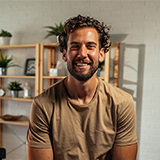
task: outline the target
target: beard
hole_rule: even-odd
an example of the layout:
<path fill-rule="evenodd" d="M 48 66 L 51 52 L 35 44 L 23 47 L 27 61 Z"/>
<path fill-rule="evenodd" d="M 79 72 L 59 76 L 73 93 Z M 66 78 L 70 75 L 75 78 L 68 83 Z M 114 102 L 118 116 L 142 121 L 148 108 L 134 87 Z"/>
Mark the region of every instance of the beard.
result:
<path fill-rule="evenodd" d="M 67 67 L 70 74 L 75 78 L 80 81 L 86 81 L 92 77 L 97 70 L 98 68 L 99 62 L 96 62 L 93 66 L 93 63 L 88 64 L 90 65 L 90 68 L 88 72 L 88 73 L 85 74 L 81 72 L 77 72 L 74 68 L 74 61 L 73 64 L 68 61 L 67 62 Z"/>

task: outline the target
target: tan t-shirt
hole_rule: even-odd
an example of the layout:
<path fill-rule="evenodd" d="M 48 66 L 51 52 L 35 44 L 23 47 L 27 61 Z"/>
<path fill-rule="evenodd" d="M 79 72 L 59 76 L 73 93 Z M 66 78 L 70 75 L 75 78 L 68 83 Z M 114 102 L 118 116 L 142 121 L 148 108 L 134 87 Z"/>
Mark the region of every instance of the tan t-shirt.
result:
<path fill-rule="evenodd" d="M 127 145 L 135 144 L 137 142 L 136 129 L 136 116 L 134 103 L 132 97 L 127 93 L 112 85 L 107 83 L 99 78 L 99 83 L 94 97 L 90 103 L 84 105 L 80 105 L 73 102 L 69 97 L 66 92 L 64 85 L 64 80 L 63 80 L 52 86 L 45 91 L 41 94 L 34 98 L 34 101 L 31 108 L 30 122 L 27 137 L 27 145 L 37 148 L 53 148 L 54 160 L 105 160 L 111 160 L 111 151 L 114 144 L 122 146 Z"/>

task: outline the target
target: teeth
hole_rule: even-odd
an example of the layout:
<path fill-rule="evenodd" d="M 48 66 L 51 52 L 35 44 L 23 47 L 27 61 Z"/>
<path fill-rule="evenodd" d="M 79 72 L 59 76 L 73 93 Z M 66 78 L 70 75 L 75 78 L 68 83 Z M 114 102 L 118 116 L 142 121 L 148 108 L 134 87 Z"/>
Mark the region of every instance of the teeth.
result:
<path fill-rule="evenodd" d="M 87 64 L 77 64 L 77 66 L 87 66 Z"/>

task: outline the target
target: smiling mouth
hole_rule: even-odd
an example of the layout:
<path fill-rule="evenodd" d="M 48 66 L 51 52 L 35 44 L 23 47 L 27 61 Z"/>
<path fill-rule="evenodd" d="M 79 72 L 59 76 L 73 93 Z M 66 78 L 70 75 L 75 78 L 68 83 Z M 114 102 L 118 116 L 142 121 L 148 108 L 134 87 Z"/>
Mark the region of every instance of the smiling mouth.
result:
<path fill-rule="evenodd" d="M 79 67 L 85 67 L 92 64 L 92 61 L 84 60 L 76 60 L 78 61 L 74 61 L 74 64 Z"/>
<path fill-rule="evenodd" d="M 76 62 L 74 63 L 75 65 L 76 66 L 80 69 L 85 69 L 93 63 L 89 62 L 89 63 L 84 62 L 86 63 L 80 62 Z"/>
<path fill-rule="evenodd" d="M 75 65 L 80 66 L 87 66 L 89 64 L 82 63 L 78 63 Z"/>

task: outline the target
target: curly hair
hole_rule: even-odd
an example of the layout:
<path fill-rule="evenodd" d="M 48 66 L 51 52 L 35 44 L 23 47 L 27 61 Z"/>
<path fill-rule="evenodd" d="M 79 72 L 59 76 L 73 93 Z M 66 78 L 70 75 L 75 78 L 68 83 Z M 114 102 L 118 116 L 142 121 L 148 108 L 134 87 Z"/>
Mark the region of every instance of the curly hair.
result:
<path fill-rule="evenodd" d="M 103 48 L 104 48 L 105 53 L 108 52 L 109 49 L 111 45 L 110 37 L 108 33 L 110 29 L 110 27 L 107 27 L 103 22 L 101 23 L 97 20 L 91 17 L 86 17 L 79 15 L 77 17 L 71 18 L 69 19 L 65 22 L 64 27 L 60 35 L 59 36 L 60 50 L 62 53 L 64 49 L 67 50 L 67 45 L 69 34 L 73 32 L 77 29 L 80 28 L 91 27 L 96 29 L 99 35 L 99 39 L 100 49 Z"/>

